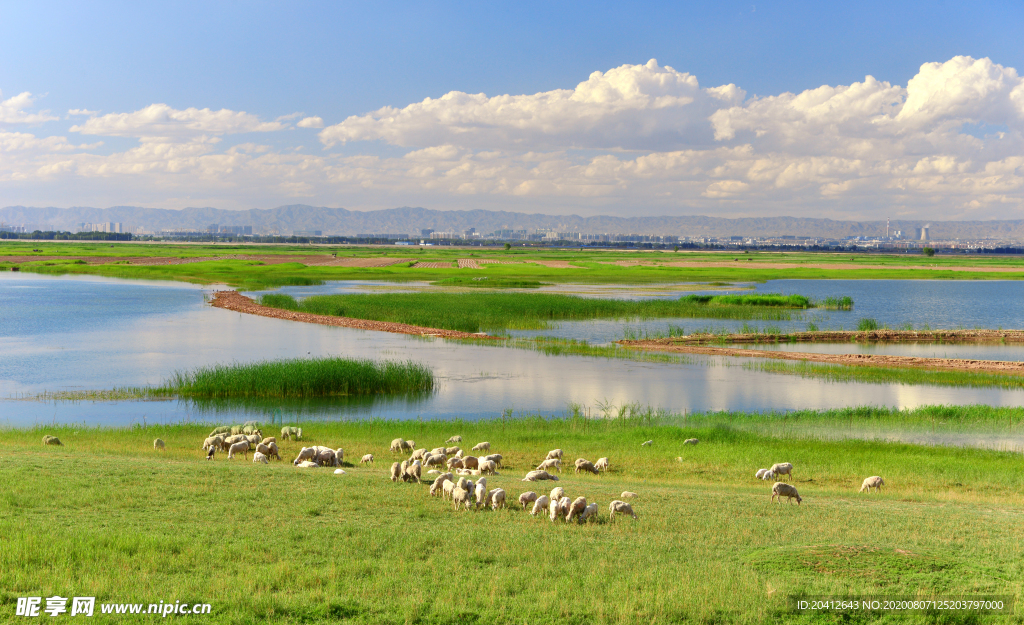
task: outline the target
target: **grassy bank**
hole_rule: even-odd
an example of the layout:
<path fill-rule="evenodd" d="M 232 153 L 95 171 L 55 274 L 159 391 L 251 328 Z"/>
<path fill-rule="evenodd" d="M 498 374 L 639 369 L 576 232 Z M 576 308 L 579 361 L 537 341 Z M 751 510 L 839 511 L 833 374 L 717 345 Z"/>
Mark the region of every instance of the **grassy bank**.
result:
<path fill-rule="evenodd" d="M 927 385 L 986 388 L 1019 389 L 1024 388 L 1024 377 L 1016 375 L 1004 375 L 993 373 L 966 371 L 944 371 L 915 368 L 893 368 L 862 366 L 849 366 L 799 361 L 766 360 L 762 362 L 749 362 L 742 365 L 745 369 L 762 372 L 787 375 L 793 375 L 805 378 L 821 379 L 834 382 L 854 382 L 888 384 Z"/>
<path fill-rule="evenodd" d="M 4 431 L 0 440 L 0 537 L 0 614 L 11 621 L 17 596 L 96 596 L 98 601 L 183 601 L 212 603 L 212 615 L 176 618 L 181 623 L 678 623 L 761 623 L 822 622 L 788 612 L 787 597 L 794 594 L 946 595 L 1003 594 L 1022 599 L 1024 483 L 1019 454 L 870 442 L 769 438 L 728 426 L 752 416 L 734 413 L 708 425 L 668 423 L 647 417 L 601 420 L 574 417 L 505 419 L 479 423 L 407 422 L 303 423 L 304 442 L 282 441 L 282 453 L 293 458 L 301 444 L 344 447 L 349 460 L 374 452 L 377 462 L 336 477 L 330 469 L 298 470 L 286 462 L 263 466 L 242 460 L 205 462 L 199 445 L 211 427 L 189 425 L 123 429 L 55 428 Z M 551 522 L 516 509 L 453 513 L 449 503 L 428 497 L 427 486 L 389 482 L 390 440 L 400 436 L 430 449 L 456 433 L 464 436 L 464 447 L 487 439 L 508 465 L 487 486 L 505 488 L 513 502 L 523 490 L 549 491 L 552 483 L 524 484 L 518 478 L 557 446 L 567 458 L 609 456 L 613 471 L 597 477 L 564 472 L 558 485 L 601 506 L 597 523 L 580 526 Z M 791 461 L 803 505 L 768 505 L 769 485 L 753 478 L 753 471 L 776 461 Z M 607 503 L 624 490 L 636 491 L 637 520 L 607 517 Z M 887 487 L 877 496 L 856 493 L 862 478 L 883 474 Z M 861 611 L 847 613 L 841 622 L 871 623 L 878 617 Z M 59 435 L 64 447 L 42 447 L 43 433 Z M 947 623 L 977 622 L 964 615 L 949 615 Z M 152 450 L 156 436 L 168 443 L 166 453 Z M 117 622 L 149 622 L 150 617 L 122 617 Z M 991 617 L 983 622 L 1017 622 L 1011 617 Z M 689 437 L 700 438 L 699 446 L 683 446 Z"/>
<path fill-rule="evenodd" d="M 803 308 L 809 302 L 799 296 L 721 296 L 725 298 L 688 296 L 677 300 L 629 300 L 588 298 L 566 295 L 535 293 L 393 293 L 389 294 L 359 294 L 314 296 L 297 301 L 289 295 L 271 294 L 262 296 L 260 304 L 267 306 L 316 314 L 405 323 L 420 326 L 470 332 L 548 328 L 551 322 L 608 318 L 696 318 L 789 320 L 793 313 L 787 308 Z"/>

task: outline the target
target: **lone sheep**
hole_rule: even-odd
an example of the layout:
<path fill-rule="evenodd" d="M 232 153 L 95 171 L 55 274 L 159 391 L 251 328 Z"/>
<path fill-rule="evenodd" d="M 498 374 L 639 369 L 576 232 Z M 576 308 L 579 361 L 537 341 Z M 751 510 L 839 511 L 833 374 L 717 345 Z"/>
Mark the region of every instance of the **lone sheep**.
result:
<path fill-rule="evenodd" d="M 609 506 L 609 518 L 613 517 L 617 513 L 630 515 L 635 519 L 639 518 L 628 503 L 618 500 L 613 500 Z"/>
<path fill-rule="evenodd" d="M 563 456 L 563 452 L 562 449 L 555 449 L 548 452 L 546 459 L 556 459 L 561 460 Z"/>
<path fill-rule="evenodd" d="M 482 442 L 472 447 L 472 451 L 489 451 L 491 446 L 489 442 Z"/>
<path fill-rule="evenodd" d="M 648 440 L 643 443 L 642 442 L 642 446 L 649 446 L 653 444 L 653 440 Z"/>
<path fill-rule="evenodd" d="M 43 436 L 43 444 L 48 445 L 63 446 L 62 442 L 56 436 L 48 435 Z"/>
<path fill-rule="evenodd" d="M 462 441 L 462 437 L 460 435 L 456 435 L 451 437 L 444 442 L 449 443 L 457 443 Z"/>
<path fill-rule="evenodd" d="M 692 438 L 684 440 L 683 444 L 686 445 L 695 445 L 699 443 L 699 440 L 695 438 Z"/>
<path fill-rule="evenodd" d="M 374 459 L 374 458 L 373 454 L 366 454 L 361 458 L 360 462 L 361 464 L 365 464 L 372 463 Z"/>
<path fill-rule="evenodd" d="M 863 482 L 859 492 L 863 492 L 866 490 L 870 493 L 872 488 L 876 489 L 876 491 L 880 492 L 881 488 L 884 484 L 884 480 L 879 476 L 872 476 L 865 479 Z"/>
<path fill-rule="evenodd" d="M 594 466 L 597 470 L 602 471 L 608 471 L 609 467 L 609 461 L 607 457 L 602 457 L 597 460 Z"/>
<path fill-rule="evenodd" d="M 545 470 L 550 468 L 554 468 L 561 472 L 561 461 L 557 458 L 551 458 L 544 460 L 539 466 L 538 464 L 537 470 Z"/>
<path fill-rule="evenodd" d="M 163 440 L 159 438 L 158 438 L 153 441 L 153 446 L 155 450 L 165 450 L 165 444 Z"/>
<path fill-rule="evenodd" d="M 777 482 L 773 485 L 772 490 L 771 501 L 774 501 L 777 496 L 781 503 L 781 497 L 785 496 L 789 498 L 790 504 L 794 498 L 797 500 L 798 505 L 801 503 L 802 499 L 799 495 L 796 488 L 789 484 L 781 482 Z"/>
<path fill-rule="evenodd" d="M 635 498 L 638 496 L 637 493 L 629 491 L 623 491 L 620 496 L 624 499 L 631 498 Z"/>

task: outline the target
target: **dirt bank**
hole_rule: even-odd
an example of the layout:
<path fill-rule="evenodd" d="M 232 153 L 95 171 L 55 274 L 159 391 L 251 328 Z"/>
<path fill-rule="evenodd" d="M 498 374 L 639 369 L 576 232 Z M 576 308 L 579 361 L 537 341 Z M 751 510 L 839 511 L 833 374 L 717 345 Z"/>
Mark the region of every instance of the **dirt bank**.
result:
<path fill-rule="evenodd" d="M 253 300 L 235 291 L 215 291 L 212 305 L 219 308 L 267 317 L 342 327 L 413 335 L 463 339 L 467 338 L 500 340 L 499 337 L 433 328 L 422 327 L 406 324 L 321 315 L 286 310 L 262 306 Z"/>
<path fill-rule="evenodd" d="M 625 347 L 644 350 L 703 354 L 721 356 L 764 358 L 818 362 L 833 364 L 890 368 L 914 368 L 979 372 L 1019 375 L 1024 375 L 1024 362 L 913 357 L 867 354 L 828 354 L 758 350 L 727 347 L 713 347 L 705 345 L 674 343 L 664 340 L 631 341 L 624 340 L 617 342 Z"/>

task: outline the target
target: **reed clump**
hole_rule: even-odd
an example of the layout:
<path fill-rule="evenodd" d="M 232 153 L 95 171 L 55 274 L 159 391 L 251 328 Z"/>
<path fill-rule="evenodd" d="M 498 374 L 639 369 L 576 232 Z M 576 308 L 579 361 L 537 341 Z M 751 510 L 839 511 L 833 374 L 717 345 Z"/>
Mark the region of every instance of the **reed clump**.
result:
<path fill-rule="evenodd" d="M 158 394 L 172 394 L 182 397 L 214 399 L 221 398 L 295 398 L 356 395 L 424 393 L 434 390 L 434 375 L 428 367 L 414 362 L 380 361 L 324 357 L 208 366 L 177 372 L 160 388 L 153 390 Z"/>

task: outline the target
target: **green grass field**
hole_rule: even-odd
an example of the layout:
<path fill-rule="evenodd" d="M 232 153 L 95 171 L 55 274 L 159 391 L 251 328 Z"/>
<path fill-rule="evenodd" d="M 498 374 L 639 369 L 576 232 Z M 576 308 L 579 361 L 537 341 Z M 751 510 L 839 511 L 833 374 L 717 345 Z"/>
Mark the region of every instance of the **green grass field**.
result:
<path fill-rule="evenodd" d="M 674 418 L 587 419 L 576 417 L 503 419 L 477 423 L 413 422 L 303 423 L 304 442 L 281 442 L 285 462 L 262 466 L 242 459 L 205 461 L 199 446 L 211 427 L 192 425 L 122 429 L 52 427 L 0 432 L 0 618 L 11 622 L 17 596 L 96 596 L 98 602 L 211 602 L 211 616 L 175 618 L 182 623 L 704 623 L 877 622 L 876 616 L 855 611 L 831 620 L 790 613 L 788 596 L 864 594 L 894 596 L 1008 595 L 1021 601 L 1024 576 L 1024 475 L 1019 454 L 874 442 L 768 437 L 728 426 L 749 416 L 718 414 L 712 423 L 690 427 Z M 546 494 L 555 484 L 518 481 L 550 448 L 563 448 L 568 466 L 577 457 L 610 457 L 612 471 L 597 477 L 563 472 L 557 485 L 600 505 L 599 521 L 582 526 L 533 517 L 519 509 L 453 512 L 450 503 L 429 497 L 426 485 L 391 483 L 387 476 L 391 438 L 415 439 L 418 447 L 436 447 L 457 433 L 466 447 L 487 439 L 507 464 L 487 485 L 506 489 L 512 502 L 526 489 Z M 347 462 L 374 452 L 376 464 L 335 475 L 331 469 L 296 469 L 287 462 L 303 443 L 345 447 Z M 803 505 L 768 504 L 770 484 L 753 479 L 754 470 L 782 461 L 792 462 Z M 923 615 L 905 617 L 912 622 L 1021 622 L 1019 616 Z M 608 517 L 607 504 L 624 490 L 635 491 L 638 520 Z M 1021 410 L 970 408 L 975 419 L 1022 418 Z M 887 480 L 882 494 L 857 494 L 862 478 L 878 474 Z M 832 414 L 837 419 L 870 418 L 874 410 Z M 64 447 L 42 447 L 43 433 L 59 435 Z M 167 441 L 166 453 L 151 448 L 155 436 Z M 923 420 L 928 411 L 910 411 L 905 418 Z M 117 622 L 149 621 L 153 617 L 119 617 Z M 683 446 L 689 436 L 701 439 L 699 446 Z M 900 415 L 882 411 L 877 418 L 898 419 Z"/>

